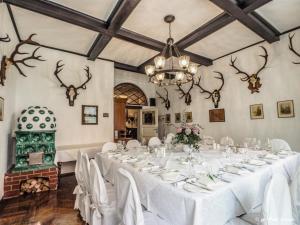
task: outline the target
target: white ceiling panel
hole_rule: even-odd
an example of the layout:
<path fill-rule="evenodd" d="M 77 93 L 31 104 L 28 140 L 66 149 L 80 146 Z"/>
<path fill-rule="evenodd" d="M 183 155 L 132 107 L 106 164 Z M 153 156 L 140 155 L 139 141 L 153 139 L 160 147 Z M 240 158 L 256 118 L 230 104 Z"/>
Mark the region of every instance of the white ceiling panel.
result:
<path fill-rule="evenodd" d="M 138 66 L 149 59 L 159 53 L 157 52 L 137 45 L 115 38 L 113 38 L 102 52 L 100 55 L 101 58 L 104 58 L 123 63 L 135 66 Z"/>
<path fill-rule="evenodd" d="M 142 0 L 122 26 L 125 28 L 136 32 L 160 41 L 165 42 L 168 36 L 168 26 L 163 19 L 167 14 L 172 14 L 176 17 L 175 21 L 172 25 L 173 37 L 177 42 L 179 40 L 216 16 L 223 12 L 208 0 Z"/>
<path fill-rule="evenodd" d="M 239 22 L 236 21 L 232 23 L 212 34 L 196 43 L 192 45 L 185 50 L 187 50 L 200 55 L 205 56 L 209 58 L 214 59 L 221 56 L 249 45 L 262 40 L 260 37 Z"/>
<path fill-rule="evenodd" d="M 118 1 L 119 0 L 90 0 L 86 1 L 78 0 L 50 0 L 54 2 L 75 10 L 106 21 Z"/>
<path fill-rule="evenodd" d="M 282 32 L 298 26 L 300 26 L 300 0 L 274 0 L 262 7 L 257 10 L 256 11 L 274 26 Z"/>
<path fill-rule="evenodd" d="M 12 7 L 18 29 L 22 39 L 27 39 L 30 34 L 34 33 L 38 34 L 33 39 L 41 44 L 62 49 L 76 52 L 86 54 L 97 36 L 97 33 L 62 21 L 58 20 L 36 13 L 23 9 L 16 7 Z"/>

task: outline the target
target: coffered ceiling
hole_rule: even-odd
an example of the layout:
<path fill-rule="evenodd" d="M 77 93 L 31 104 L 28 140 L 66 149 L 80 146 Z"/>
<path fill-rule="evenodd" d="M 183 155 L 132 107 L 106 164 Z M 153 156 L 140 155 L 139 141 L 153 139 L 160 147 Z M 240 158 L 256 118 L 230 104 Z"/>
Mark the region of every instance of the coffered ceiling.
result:
<path fill-rule="evenodd" d="M 139 72 L 143 72 L 143 66 L 145 62 L 151 60 L 164 46 L 165 41 L 168 36 L 168 26 L 163 22 L 163 17 L 168 14 L 173 14 L 176 18 L 172 28 L 172 34 L 180 49 L 183 53 L 191 56 L 192 61 L 207 66 L 211 65 L 213 61 L 225 55 L 264 40 L 271 43 L 279 40 L 282 33 L 294 28 L 298 29 L 300 24 L 300 0 L 190 0 L 186 1 L 176 0 L 93 0 L 86 1 L 74 0 L 3 0 L 11 11 L 11 18 L 16 24 L 16 30 L 22 40 L 32 33 L 37 33 L 35 39 L 43 46 L 71 52 L 84 56 L 91 60 L 99 58 L 115 61 L 116 68 Z"/>

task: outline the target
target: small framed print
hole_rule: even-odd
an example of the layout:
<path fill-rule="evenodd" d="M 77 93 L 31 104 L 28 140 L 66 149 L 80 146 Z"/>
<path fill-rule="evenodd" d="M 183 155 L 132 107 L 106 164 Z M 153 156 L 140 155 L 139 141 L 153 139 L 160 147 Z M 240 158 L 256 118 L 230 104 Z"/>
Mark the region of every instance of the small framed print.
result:
<path fill-rule="evenodd" d="M 103 116 L 104 118 L 109 117 L 109 113 L 103 113 Z"/>
<path fill-rule="evenodd" d="M 186 123 L 192 123 L 193 121 L 192 112 L 185 112 L 185 119 Z"/>
<path fill-rule="evenodd" d="M 225 110 L 223 109 L 211 109 L 213 110 L 209 110 L 209 121 L 212 122 L 225 122 Z"/>
<path fill-rule="evenodd" d="M 264 117 L 263 104 L 253 104 L 255 105 L 250 105 L 250 116 L 251 120 L 260 119 L 264 119 Z"/>
<path fill-rule="evenodd" d="M 82 125 L 97 125 L 98 123 L 98 106 L 94 105 L 82 105 Z"/>
<path fill-rule="evenodd" d="M 175 113 L 175 123 L 181 123 L 181 113 Z"/>
<path fill-rule="evenodd" d="M 293 100 L 286 100 L 284 101 L 278 101 L 277 104 L 277 108 L 278 118 L 290 118 L 295 117 L 294 106 Z"/>
<path fill-rule="evenodd" d="M 0 97 L 0 121 L 3 121 L 4 119 L 4 98 Z"/>
<path fill-rule="evenodd" d="M 171 114 L 166 114 L 165 117 L 165 123 L 171 123 Z"/>

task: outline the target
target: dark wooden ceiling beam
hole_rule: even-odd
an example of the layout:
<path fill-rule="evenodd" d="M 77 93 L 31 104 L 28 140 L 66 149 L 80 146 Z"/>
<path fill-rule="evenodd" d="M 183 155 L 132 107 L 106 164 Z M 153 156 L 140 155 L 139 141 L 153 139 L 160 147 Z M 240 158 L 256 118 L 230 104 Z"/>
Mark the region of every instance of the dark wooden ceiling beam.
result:
<path fill-rule="evenodd" d="M 138 67 L 122 63 L 118 62 L 114 62 L 114 68 L 117 69 L 128 71 L 130 72 L 141 73 L 141 72 L 138 68 Z"/>
<path fill-rule="evenodd" d="M 115 35 L 116 32 L 119 31 L 122 25 L 141 0 L 119 0 L 119 2 L 113 11 L 109 18 L 107 30 Z M 107 36 L 104 34 L 99 34 L 96 40 L 93 44 L 89 51 L 88 55 L 88 59 L 91 60 L 95 60 L 106 46 L 112 38 L 112 36 Z"/>
<path fill-rule="evenodd" d="M 266 26 L 266 24 L 262 22 L 258 19 L 252 16 L 247 14 L 245 11 L 232 1 L 230 0 L 209 0 L 212 2 L 216 5 L 235 18 L 241 23 L 247 27 L 265 40 L 270 43 L 272 43 L 279 40 L 279 38 L 270 28 Z"/>

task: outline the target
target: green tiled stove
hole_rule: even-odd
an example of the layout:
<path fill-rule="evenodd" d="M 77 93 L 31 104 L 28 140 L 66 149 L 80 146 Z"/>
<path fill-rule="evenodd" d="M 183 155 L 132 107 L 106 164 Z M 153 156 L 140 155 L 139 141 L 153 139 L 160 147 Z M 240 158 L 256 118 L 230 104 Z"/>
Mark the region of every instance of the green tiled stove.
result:
<path fill-rule="evenodd" d="M 56 150 L 55 145 L 56 118 L 51 110 L 46 107 L 36 106 L 31 106 L 24 110 L 23 110 L 18 120 L 18 126 L 17 124 L 18 131 L 16 131 L 16 164 L 12 171 L 20 171 L 20 172 L 44 169 L 55 166 L 54 162 Z"/>

